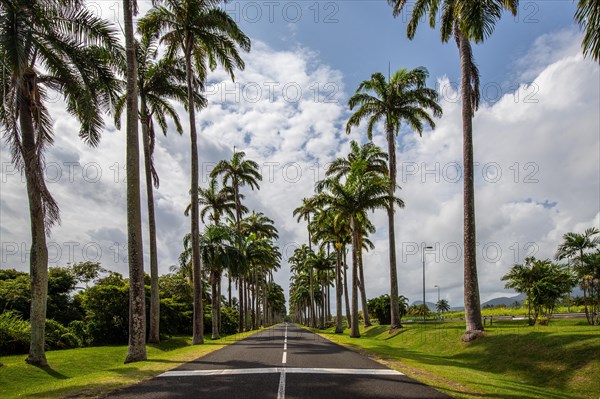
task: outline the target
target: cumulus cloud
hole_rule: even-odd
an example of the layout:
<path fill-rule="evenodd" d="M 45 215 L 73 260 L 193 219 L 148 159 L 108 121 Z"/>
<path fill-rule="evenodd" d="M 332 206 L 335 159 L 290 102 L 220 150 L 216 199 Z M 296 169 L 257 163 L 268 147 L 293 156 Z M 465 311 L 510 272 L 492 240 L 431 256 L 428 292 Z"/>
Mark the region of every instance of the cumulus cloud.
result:
<path fill-rule="evenodd" d="M 520 262 L 527 253 L 550 258 L 563 233 L 599 224 L 599 66 L 581 58 L 574 34 L 566 40 L 551 40 L 552 36 L 540 38 L 533 47 L 528 61 L 517 61 L 522 82 L 533 82 L 507 94 L 492 104 L 484 104 L 474 118 L 478 260 L 482 300 L 505 294 L 500 278 L 514 262 Z M 216 162 L 230 158 L 234 147 L 261 164 L 264 179 L 258 192 L 245 191 L 248 207 L 263 212 L 274 219 L 280 232 L 280 246 L 285 257 L 306 240 L 306 226 L 292 218 L 292 210 L 313 193 L 314 183 L 324 177 L 324 164 L 347 152 L 349 139 L 365 141 L 364 126 L 346 137 L 344 126 L 349 114 L 345 105 L 347 98 L 343 74 L 323 64 L 314 52 L 302 47 L 279 52 L 258 41 L 246 58 L 246 70 L 237 73 L 235 84 L 220 70 L 211 75 L 207 92 L 211 104 L 197 116 L 202 183 Z M 397 250 L 401 293 L 416 301 L 421 297 L 421 244 L 435 246 L 426 256 L 428 301 L 435 300 L 435 283 L 454 307 L 462 303 L 462 128 L 458 95 L 449 89 L 443 102 L 444 114 L 435 131 L 426 132 L 422 138 L 403 130 L 398 146 L 400 196 L 406 201 L 406 208 L 397 212 Z M 57 138 L 47 157 L 49 186 L 61 207 L 63 224 L 53 230 L 51 264 L 63 265 L 92 258 L 101 260 L 105 267 L 127 275 L 126 253 L 125 176 L 125 134 L 108 127 L 98 149 L 91 149 L 77 139 L 77 124 L 64 110 L 64 105 L 58 100 L 50 105 Z M 167 137 L 159 137 L 155 159 L 162 186 L 155 191 L 159 266 L 161 274 L 176 262 L 190 221 L 182 214 L 189 201 L 189 137 L 187 129 L 181 137 L 172 128 Z M 2 268 L 28 269 L 29 222 L 24 181 L 12 168 L 5 145 L 0 151 L 2 166 L 1 218 Z M 365 255 L 366 286 L 370 297 L 388 292 L 387 218 L 382 211 L 371 215 L 378 229 L 373 238 L 377 248 Z M 286 260 L 275 278 L 287 290 L 290 273 Z M 385 149 L 385 138 L 380 130 L 373 140 Z M 439 76 L 439 87 L 448 87 L 446 78 Z M 145 198 L 142 198 L 142 213 L 146 224 Z M 180 106 L 182 120 L 188 121 Z M 559 54 L 548 58 L 545 53 Z"/>

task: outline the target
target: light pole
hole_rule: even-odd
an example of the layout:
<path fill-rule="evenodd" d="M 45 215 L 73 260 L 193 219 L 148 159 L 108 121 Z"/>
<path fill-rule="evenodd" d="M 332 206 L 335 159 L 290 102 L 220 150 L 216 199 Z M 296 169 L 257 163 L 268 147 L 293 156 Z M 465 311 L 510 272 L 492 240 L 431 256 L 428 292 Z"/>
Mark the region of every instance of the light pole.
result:
<path fill-rule="evenodd" d="M 440 302 L 440 289 L 439 285 L 434 285 L 435 288 L 437 288 L 438 297 L 436 305 L 436 307 L 439 306 Z M 438 309 L 438 317 L 441 321 L 440 313 Z"/>
<path fill-rule="evenodd" d="M 433 249 L 433 247 L 431 246 L 424 246 L 422 250 L 423 271 L 423 320 L 425 323 L 426 319 L 426 313 L 425 290 L 425 250 L 428 249 Z"/>

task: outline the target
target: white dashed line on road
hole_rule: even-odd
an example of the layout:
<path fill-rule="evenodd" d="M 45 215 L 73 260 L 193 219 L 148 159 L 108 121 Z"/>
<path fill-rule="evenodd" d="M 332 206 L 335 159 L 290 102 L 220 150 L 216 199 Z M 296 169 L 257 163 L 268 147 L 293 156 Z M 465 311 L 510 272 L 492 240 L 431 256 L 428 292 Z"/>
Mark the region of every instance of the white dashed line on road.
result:
<path fill-rule="evenodd" d="M 285 376 L 286 372 L 283 368 L 280 374 L 280 379 L 279 383 L 277 399 L 285 399 Z"/>

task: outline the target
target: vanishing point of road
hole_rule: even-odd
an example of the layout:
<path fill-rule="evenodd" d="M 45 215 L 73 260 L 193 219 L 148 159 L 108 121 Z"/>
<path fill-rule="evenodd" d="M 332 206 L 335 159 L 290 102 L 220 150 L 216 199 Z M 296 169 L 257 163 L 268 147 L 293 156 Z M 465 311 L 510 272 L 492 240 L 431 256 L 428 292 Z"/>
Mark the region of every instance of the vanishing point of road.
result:
<path fill-rule="evenodd" d="M 169 398 L 252 399 L 380 399 L 403 398 L 444 399 L 450 397 L 370 359 L 327 340 L 311 332 L 290 324 L 280 324 L 166 372 L 152 379 L 119 391 L 108 397 L 115 399 L 162 399 Z"/>

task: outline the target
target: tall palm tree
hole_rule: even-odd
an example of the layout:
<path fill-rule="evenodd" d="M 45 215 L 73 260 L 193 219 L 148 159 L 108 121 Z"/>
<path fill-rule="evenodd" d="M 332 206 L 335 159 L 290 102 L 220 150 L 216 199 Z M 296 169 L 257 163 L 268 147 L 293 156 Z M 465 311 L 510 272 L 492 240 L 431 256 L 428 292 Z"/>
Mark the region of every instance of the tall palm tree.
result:
<path fill-rule="evenodd" d="M 387 81 L 382 73 L 374 73 L 369 80 L 363 81 L 349 101 L 350 110 L 357 108 L 356 112 L 351 116 L 346 126 L 346 133 L 350 133 L 353 126 L 358 126 L 363 120 L 368 119 L 367 134 L 371 141 L 375 125 L 383 120 L 388 147 L 388 156 L 389 164 L 388 175 L 393 184 L 389 190 L 389 196 L 393 197 L 396 187 L 396 139 L 402 122 L 406 122 L 410 127 L 421 135 L 423 130 L 423 123 L 427 123 L 432 129 L 436 126 L 429 112 L 437 117 L 441 116 L 442 110 L 437 102 L 438 96 L 435 90 L 428 88 L 425 83 L 429 73 L 422 67 L 408 71 L 404 69 L 399 70 Z M 400 327 L 400 321 L 398 311 L 398 283 L 396 259 L 394 207 L 391 201 L 388 210 L 390 280 L 391 314 L 391 330 Z"/>
<path fill-rule="evenodd" d="M 207 188 L 200 187 L 198 191 L 198 200 L 199 204 L 202 208 L 200 211 L 200 219 L 205 224 L 205 218 L 210 211 L 208 218 L 215 225 L 220 225 L 221 218 L 224 214 L 233 217 L 235 206 L 235 200 L 233 191 L 231 187 L 225 186 L 219 189 L 218 187 L 219 183 L 215 178 L 212 178 Z M 231 281 L 232 269 L 228 265 L 224 267 L 228 270 L 228 280 L 229 284 L 228 295 L 228 303 L 231 308 L 232 303 L 231 298 Z M 186 217 L 188 216 L 192 206 L 190 202 L 184 213 Z M 219 297 L 221 296 L 221 282 L 219 279 L 217 288 Z M 220 309 L 221 303 L 219 300 L 217 304 L 219 308 L 218 316 L 220 322 Z M 242 206 L 243 212 L 247 212 L 247 208 Z"/>
<path fill-rule="evenodd" d="M 209 185 L 205 188 L 200 187 L 198 191 L 198 200 L 199 204 L 202 208 L 200 211 L 200 220 L 204 223 L 206 218 L 215 225 L 219 225 L 221 221 L 222 216 L 226 215 L 230 217 L 234 217 L 236 205 L 234 193 L 232 188 L 228 186 L 224 186 L 219 189 L 219 181 L 214 178 L 210 178 Z M 189 215 L 192 206 L 190 202 L 184 212 L 185 216 Z M 249 211 L 246 207 L 242 205 L 242 213 Z"/>
<path fill-rule="evenodd" d="M 314 214 L 317 209 L 314 204 L 314 201 L 310 198 L 302 198 L 302 205 L 293 210 L 293 216 L 297 218 L 298 223 L 302 220 L 307 221 L 308 243 L 308 247 L 312 252 L 312 240 L 310 228 L 311 220 L 311 214 Z M 309 269 L 309 282 L 311 285 L 309 288 L 309 293 L 311 297 L 310 304 L 310 317 L 311 321 L 310 325 L 313 327 L 316 327 L 315 311 L 314 294 L 314 289 L 313 285 L 314 281 L 313 276 L 312 278 L 313 273 L 312 269 Z"/>
<path fill-rule="evenodd" d="M 412 39 L 423 16 L 429 12 L 429 25 L 435 29 L 438 11 L 441 11 L 441 40 L 445 43 L 453 36 L 459 49 L 461 65 L 461 76 L 463 135 L 463 159 L 464 179 L 463 183 L 464 211 L 464 295 L 466 332 L 461 339 L 468 341 L 478 337 L 483 328 L 481 314 L 476 262 L 476 236 L 472 120 L 479 103 L 479 71 L 474 61 L 471 42 L 481 43 L 492 35 L 496 23 L 500 20 L 503 10 L 507 10 L 516 15 L 518 7 L 518 0 L 494 0 L 482 1 L 460 0 L 417 0 L 414 4 L 412 14 L 407 27 L 407 36 Z M 406 0 L 387 0 L 393 8 L 394 18 L 399 15 L 407 2 Z"/>
<path fill-rule="evenodd" d="M 211 339 L 220 339 L 219 328 L 220 295 L 218 291 L 218 285 L 221 279 L 223 269 L 228 267 L 232 268 L 243 262 L 243 255 L 239 250 L 238 239 L 237 232 L 227 226 L 221 225 L 209 225 L 199 239 L 201 259 L 205 269 L 209 274 L 209 281 L 211 285 L 212 333 Z"/>
<path fill-rule="evenodd" d="M 360 337 L 358 325 L 358 257 L 359 235 L 362 231 L 367 210 L 387 209 L 392 201 L 398 205 L 402 204 L 401 200 L 394 196 L 390 196 L 390 187 L 392 183 L 388 177 L 375 172 L 367 172 L 363 163 L 356 163 L 344 183 L 334 178 L 328 178 L 318 183 L 317 188 L 319 195 L 314 199 L 317 206 L 332 208 L 337 213 L 336 218 L 346 218 L 349 222 L 352 234 L 352 304 L 351 337 Z"/>
<path fill-rule="evenodd" d="M 262 239 L 277 240 L 279 237 L 278 232 L 274 225 L 274 221 L 261 212 L 252 211 L 250 215 L 241 220 L 241 225 L 240 225 L 242 232 L 247 235 L 255 234 L 257 238 Z"/>
<path fill-rule="evenodd" d="M 161 42 L 167 45 L 167 54 L 172 55 L 181 52 L 185 60 L 188 98 L 188 104 L 193 104 L 198 89 L 202 89 L 209 68 L 213 71 L 219 63 L 234 80 L 234 69 L 243 69 L 245 65 L 237 49 L 250 51 L 250 40 L 239 28 L 233 19 L 219 7 L 221 1 L 215 0 L 163 0 L 156 2 L 164 4 L 155 6 L 139 22 L 140 31 L 161 37 Z M 188 107 L 191 143 L 191 215 L 192 259 L 194 274 L 201 276 L 201 269 L 198 248 L 199 231 L 198 180 L 198 152 L 195 113 L 195 107 Z M 195 278 L 194 283 L 194 309 L 193 344 L 203 344 L 203 314 L 201 297 L 202 283 L 200 278 Z"/>
<path fill-rule="evenodd" d="M 158 55 L 158 47 L 155 39 L 145 35 L 141 40 L 136 40 L 136 47 L 138 75 L 138 90 L 140 106 L 139 117 L 141 122 L 146 184 L 149 235 L 151 288 L 150 318 L 148 339 L 149 343 L 159 343 L 159 337 L 160 303 L 158 281 L 158 267 L 153 187 L 159 188 L 159 178 L 154 165 L 153 157 L 156 139 L 154 124 L 155 119 L 165 136 L 167 132 L 167 117 L 171 118 L 174 123 L 178 133 L 182 134 L 183 130 L 176 110 L 168 100 L 174 100 L 187 106 L 187 92 L 185 74 L 185 65 L 183 59 L 179 57 L 157 59 Z M 115 123 L 120 129 L 120 119 L 126 102 L 127 94 L 123 94 L 117 103 L 115 109 Z M 195 98 L 197 108 L 205 106 L 206 100 L 198 93 Z"/>
<path fill-rule="evenodd" d="M 127 109 L 126 134 L 127 218 L 128 244 L 128 259 L 130 284 L 129 297 L 129 334 L 128 351 L 126 356 L 125 363 L 146 360 L 146 350 L 145 346 L 146 330 L 145 295 L 141 219 L 139 160 L 138 111 L 137 59 L 133 25 L 133 17 L 137 12 L 137 0 L 123 0 L 125 41 L 126 45 L 126 105 Z"/>
<path fill-rule="evenodd" d="M 347 176 L 356 165 L 361 165 L 366 171 L 378 174 L 384 175 L 388 173 L 388 167 L 387 165 L 388 155 L 377 146 L 370 142 L 360 146 L 354 139 L 351 143 L 351 150 L 347 157 L 341 157 L 334 160 L 329 166 L 326 172 L 326 176 L 331 176 L 339 179 Z M 361 305 L 363 309 L 365 327 L 371 326 L 368 307 L 364 277 L 362 249 L 374 248 L 369 240 L 365 240 L 366 235 L 375 231 L 374 227 L 367 219 L 363 225 L 363 229 L 359 235 L 358 257 L 359 285 L 361 297 Z"/>
<path fill-rule="evenodd" d="M 319 321 L 319 328 L 323 330 L 325 322 L 325 304 L 324 300 L 329 300 L 325 294 L 325 287 L 329 284 L 328 273 L 334 268 L 335 260 L 335 254 L 327 254 L 323 248 L 321 248 L 316 252 L 312 252 L 308 258 L 307 263 L 310 269 L 316 271 L 317 277 L 316 279 L 320 282 L 320 295 L 323 300 L 321 304 L 321 309 Z"/>
<path fill-rule="evenodd" d="M 349 234 L 347 233 L 349 227 L 344 219 L 339 218 L 333 209 L 320 209 L 315 215 L 311 228 L 314 239 L 332 243 L 335 249 L 336 256 L 335 271 L 335 285 L 336 307 L 336 333 L 342 333 L 344 329 L 342 321 L 343 317 L 342 300 L 343 293 L 342 278 L 342 267 L 344 267 L 343 257 L 344 245 L 348 242 Z"/>
<path fill-rule="evenodd" d="M 59 220 L 59 208 L 44 182 L 44 152 L 53 142 L 53 123 L 46 105 L 49 89 L 63 94 L 67 111 L 80 122 L 79 136 L 92 147 L 98 144 L 104 123 L 101 113 L 110 110 L 118 94 L 119 85 L 112 72 L 116 67 L 115 58 L 123 55 L 117 34 L 108 22 L 98 18 L 79 1 L 65 0 L 54 2 L 42 0 L 3 0 L 0 4 L 0 82 L 3 92 L 0 114 L 0 122 L 16 168 L 25 174 L 31 226 L 30 272 L 31 278 L 31 338 L 28 363 L 43 366 L 47 364 L 44 348 L 46 307 L 48 284 L 48 251 L 45 237 Z"/>
<path fill-rule="evenodd" d="M 585 35 L 582 43 L 584 55 L 589 56 L 593 59 L 600 62 L 600 0 L 579 0 L 575 18 L 582 29 L 585 29 Z"/>
<path fill-rule="evenodd" d="M 241 222 L 243 211 L 241 202 L 242 196 L 240 192 L 241 187 L 248 185 L 252 190 L 261 188 L 257 182 L 262 180 L 262 176 L 259 170 L 259 166 L 255 161 L 248 159 L 244 159 L 246 154 L 243 152 L 234 151 L 231 161 L 221 160 L 211 172 L 211 178 L 215 178 L 222 175 L 222 180 L 224 185 L 230 185 L 233 191 L 236 209 L 236 226 L 238 233 L 241 233 Z M 244 311 L 244 294 L 243 289 L 244 281 L 241 275 L 238 282 L 238 292 L 240 305 L 239 320 L 239 330 L 243 331 L 245 318 Z"/>

